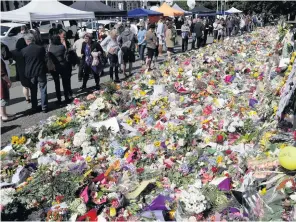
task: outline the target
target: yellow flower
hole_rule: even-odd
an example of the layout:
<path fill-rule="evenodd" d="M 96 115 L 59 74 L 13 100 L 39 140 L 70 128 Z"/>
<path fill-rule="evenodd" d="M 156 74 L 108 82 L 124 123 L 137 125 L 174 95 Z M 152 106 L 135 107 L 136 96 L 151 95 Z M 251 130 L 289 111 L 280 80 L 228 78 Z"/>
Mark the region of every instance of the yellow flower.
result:
<path fill-rule="evenodd" d="M 257 115 L 257 112 L 255 111 L 251 111 L 247 114 L 249 114 L 249 116 L 253 116 Z"/>
<path fill-rule="evenodd" d="M 87 163 L 88 161 L 88 163 L 92 161 L 92 158 L 89 156 L 88 155 L 85 159 Z"/>
<path fill-rule="evenodd" d="M 204 141 L 206 144 L 210 143 L 210 137 L 206 137 L 204 140 Z"/>
<path fill-rule="evenodd" d="M 184 71 L 180 66 L 178 69 L 178 72 L 183 72 Z"/>
<path fill-rule="evenodd" d="M 161 110 L 159 113 L 160 116 L 162 116 L 166 114 L 165 110 Z"/>
<path fill-rule="evenodd" d="M 145 96 L 146 94 L 146 92 L 141 90 L 140 93 L 141 96 Z"/>
<path fill-rule="evenodd" d="M 287 144 L 284 143 L 280 145 L 280 149 L 282 149 L 288 146 L 287 145 Z"/>
<path fill-rule="evenodd" d="M 266 188 L 263 188 L 263 189 L 259 191 L 259 193 L 261 196 L 265 195 L 267 191 Z"/>
<path fill-rule="evenodd" d="M 185 100 L 184 97 L 185 96 L 180 96 L 180 102 L 183 102 Z"/>
<path fill-rule="evenodd" d="M 33 178 L 34 177 L 29 177 L 25 180 L 28 182 L 32 180 Z"/>
<path fill-rule="evenodd" d="M 218 164 L 222 162 L 223 161 L 223 157 L 222 156 L 218 156 L 216 160 L 216 161 Z"/>
<path fill-rule="evenodd" d="M 192 109 L 189 109 L 188 112 L 188 114 L 191 114 L 192 113 Z"/>
<path fill-rule="evenodd" d="M 151 78 L 148 82 L 148 86 L 149 85 L 151 86 L 155 84 L 155 80 L 151 80 Z"/>
<path fill-rule="evenodd" d="M 258 71 L 257 73 L 256 71 L 253 75 L 254 78 L 257 78 L 259 75 Z"/>
<path fill-rule="evenodd" d="M 110 216 L 112 217 L 116 216 L 116 208 L 112 207 L 110 207 Z"/>
<path fill-rule="evenodd" d="M 160 147 L 161 143 L 160 141 L 155 141 L 154 144 L 155 147 Z"/>
<path fill-rule="evenodd" d="M 12 144 L 18 144 L 19 137 L 17 136 L 12 136 L 11 141 Z"/>
<path fill-rule="evenodd" d="M 126 122 L 128 125 L 132 125 L 133 124 L 133 120 L 131 119 L 127 119 Z"/>
<path fill-rule="evenodd" d="M 273 109 L 275 114 L 277 112 L 278 108 L 278 106 L 274 106 Z"/>

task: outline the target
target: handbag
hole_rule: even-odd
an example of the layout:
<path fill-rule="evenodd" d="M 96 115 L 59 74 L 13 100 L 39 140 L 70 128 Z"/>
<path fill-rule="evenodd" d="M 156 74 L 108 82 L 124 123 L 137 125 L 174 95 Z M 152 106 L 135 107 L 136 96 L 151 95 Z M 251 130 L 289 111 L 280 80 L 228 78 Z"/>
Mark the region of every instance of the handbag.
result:
<path fill-rule="evenodd" d="M 50 46 L 51 45 L 49 45 L 46 58 L 47 58 L 46 65 L 49 72 L 54 71 L 56 71 L 56 67 L 53 61 L 53 56 L 54 56 L 50 51 L 49 53 Z"/>

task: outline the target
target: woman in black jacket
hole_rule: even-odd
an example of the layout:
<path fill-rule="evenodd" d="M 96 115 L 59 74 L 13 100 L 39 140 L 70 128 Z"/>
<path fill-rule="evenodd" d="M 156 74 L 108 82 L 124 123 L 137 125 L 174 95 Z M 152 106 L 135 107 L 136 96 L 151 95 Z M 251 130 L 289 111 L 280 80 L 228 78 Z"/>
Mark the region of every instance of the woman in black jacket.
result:
<path fill-rule="evenodd" d="M 92 73 L 94 77 L 96 85 L 96 90 L 100 90 L 100 75 L 102 71 L 104 66 L 102 62 L 102 57 L 104 53 L 102 48 L 98 42 L 92 41 L 92 38 L 90 34 L 86 34 L 85 37 L 85 42 L 83 42 L 81 52 L 82 56 L 82 60 L 86 61 L 85 62 L 84 70 L 83 83 L 79 91 L 82 91 L 86 89 L 86 85 L 89 78 L 90 73 Z"/>
<path fill-rule="evenodd" d="M 13 60 L 16 62 L 16 73 L 17 81 L 20 81 L 22 86 L 23 86 L 23 93 L 28 104 L 31 102 L 30 99 L 30 88 L 29 90 L 30 84 L 30 83 L 27 77 L 26 79 L 24 75 L 25 71 L 25 63 L 24 58 L 21 51 L 23 48 L 27 47 L 27 45 L 23 37 L 19 39 L 18 40 L 16 44 L 16 49 L 12 51 L 11 50 Z M 26 26 L 22 26 L 21 29 L 21 34 L 26 34 L 28 31 Z"/>
<path fill-rule="evenodd" d="M 55 84 L 56 93 L 57 101 L 58 104 L 61 104 L 61 98 L 60 79 L 60 75 L 62 79 L 62 85 L 63 85 L 65 101 L 70 103 L 71 89 L 68 87 L 70 86 L 69 81 L 70 80 L 69 75 L 71 75 L 71 73 L 69 73 L 69 68 L 66 59 L 66 50 L 65 46 L 61 43 L 60 38 L 57 34 L 51 38 L 51 43 L 48 48 L 48 55 L 49 59 L 51 59 L 55 67 L 54 70 L 50 70 L 52 76 Z"/>

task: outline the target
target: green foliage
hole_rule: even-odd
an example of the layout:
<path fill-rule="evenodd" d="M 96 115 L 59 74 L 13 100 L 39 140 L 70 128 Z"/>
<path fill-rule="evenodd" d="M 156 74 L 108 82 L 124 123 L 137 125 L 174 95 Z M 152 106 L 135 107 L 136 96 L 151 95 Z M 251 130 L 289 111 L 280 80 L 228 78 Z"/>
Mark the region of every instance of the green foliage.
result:
<path fill-rule="evenodd" d="M 55 200 L 56 196 L 64 196 L 63 200 L 68 201 L 74 200 L 75 196 L 75 192 L 79 187 L 79 181 L 81 180 L 81 176 L 75 174 L 70 172 L 60 172 L 52 170 L 47 166 L 40 166 L 36 173 L 34 175 L 32 180 L 28 184 L 24 186 L 24 188 L 17 192 L 16 196 L 23 202 L 32 202 L 36 199 L 38 203 L 44 203 L 46 206 L 51 204 Z"/>

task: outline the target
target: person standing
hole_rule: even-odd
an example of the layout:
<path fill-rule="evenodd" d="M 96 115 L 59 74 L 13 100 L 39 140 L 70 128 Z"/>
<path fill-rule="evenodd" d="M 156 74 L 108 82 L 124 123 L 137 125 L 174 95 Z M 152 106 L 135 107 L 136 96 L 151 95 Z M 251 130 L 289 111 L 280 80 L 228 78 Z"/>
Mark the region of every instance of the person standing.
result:
<path fill-rule="evenodd" d="M 168 60 L 171 60 L 171 54 L 174 53 L 175 37 L 174 30 L 173 32 L 173 27 L 172 23 L 169 23 L 168 26 L 168 28 L 166 32 L 166 38 L 165 38 L 167 50 Z"/>
<path fill-rule="evenodd" d="M 101 72 L 103 69 L 103 65 L 100 63 L 96 65 L 93 65 L 93 61 L 94 59 L 92 53 L 93 52 L 97 52 L 97 53 L 102 55 L 103 54 L 103 50 L 99 43 L 92 40 L 92 38 L 91 34 L 86 34 L 84 40 L 85 38 L 85 42 L 83 42 L 81 52 L 83 61 L 84 60 L 85 61 L 84 66 L 84 70 L 83 83 L 79 90 L 79 92 L 80 92 L 86 89 L 87 82 L 89 78 L 89 75 L 92 73 L 94 77 L 96 86 L 95 85 L 96 90 L 100 90 L 100 76 Z"/>
<path fill-rule="evenodd" d="M 162 56 L 163 44 L 164 44 L 165 32 L 165 27 L 163 22 L 163 18 L 160 18 L 160 19 L 157 25 L 157 29 L 156 31 L 157 37 L 159 41 L 159 45 L 158 48 L 159 52 L 159 56 Z"/>
<path fill-rule="evenodd" d="M 145 26 L 141 23 L 140 25 L 140 29 L 137 36 L 138 36 L 138 44 L 139 48 L 140 58 L 142 61 L 142 65 L 146 64 L 145 63 L 144 52 L 145 52 L 146 44 L 145 38 L 147 30 L 143 27 Z"/>
<path fill-rule="evenodd" d="M 98 42 L 102 42 L 107 36 L 106 31 L 105 33 L 105 29 L 103 25 L 100 25 L 98 30 L 97 35 Z"/>
<path fill-rule="evenodd" d="M 184 52 L 188 50 L 188 40 L 190 33 L 190 28 L 188 24 L 188 23 L 187 19 L 185 22 L 184 20 L 184 24 L 181 27 L 182 44 L 182 52 Z"/>
<path fill-rule="evenodd" d="M 146 38 L 146 43 L 148 54 L 146 61 L 146 65 L 149 72 L 151 69 L 151 64 L 153 60 L 153 56 L 154 56 L 156 50 L 158 53 L 157 46 L 158 40 L 156 35 L 155 32 L 155 24 L 150 24 L 149 30 L 146 33 L 145 40 Z"/>
<path fill-rule="evenodd" d="M 223 24 L 223 20 L 219 20 L 221 21 L 218 21 L 218 25 L 217 27 L 218 33 L 218 35 L 217 38 L 219 42 L 222 36 L 223 38 L 223 28 L 224 30 Z"/>
<path fill-rule="evenodd" d="M 25 97 L 27 103 L 30 104 L 31 100 L 30 99 L 30 91 L 29 87 L 30 85 L 28 79 L 24 77 L 25 68 L 25 64 L 23 56 L 21 52 L 22 49 L 26 47 L 27 47 L 27 45 L 24 39 L 24 37 L 23 37 L 19 39 L 18 40 L 16 44 L 16 49 L 12 51 L 11 52 L 13 60 L 16 62 L 16 68 L 17 80 L 19 80 L 20 81 L 23 88 L 23 93 Z M 22 26 L 21 29 L 21 33 L 23 36 L 28 33 L 27 27 L 26 26 Z"/>
<path fill-rule="evenodd" d="M 197 49 L 199 49 L 201 47 L 202 43 L 202 38 L 204 34 L 204 27 L 203 23 L 202 23 L 200 18 L 197 18 L 197 21 L 195 25 L 194 26 L 194 32 L 196 37 L 196 41 Z"/>
<path fill-rule="evenodd" d="M 55 67 L 54 70 L 50 70 L 50 72 L 53 78 L 55 86 L 56 92 L 57 102 L 60 106 L 61 102 L 61 98 L 60 81 L 60 75 L 62 79 L 62 85 L 63 85 L 65 101 L 66 103 L 70 102 L 69 96 L 70 90 L 68 89 L 69 85 L 68 82 L 69 78 L 68 76 L 69 74 L 68 67 L 66 59 L 66 50 L 65 46 L 61 44 L 60 37 L 56 35 L 52 37 L 51 42 L 48 48 L 48 55 L 52 61 Z"/>
<path fill-rule="evenodd" d="M 195 49 L 196 37 L 196 33 L 194 32 L 194 28 L 196 23 L 196 19 L 193 19 L 192 25 L 191 25 L 190 29 L 192 37 L 192 45 L 191 49 Z"/>
<path fill-rule="evenodd" d="M 2 43 L 1 44 L 1 68 L 0 66 L 1 72 L 1 87 L 0 91 L 1 107 L 0 111 L 1 119 L 3 122 L 11 120 L 11 117 L 7 114 L 6 109 L 7 104 L 8 106 L 10 96 L 9 95 L 9 88 L 11 87 L 11 83 L 10 79 L 8 75 L 8 72 L 6 64 L 4 60 L 8 60 L 10 56 L 9 50 L 7 46 Z"/>
<path fill-rule="evenodd" d="M 129 75 L 133 74 L 132 73 L 132 65 L 134 61 L 135 63 L 135 55 L 136 45 L 138 42 L 136 35 L 130 30 L 130 24 L 128 21 L 125 29 L 118 38 L 118 41 L 122 51 L 123 55 L 123 65 L 122 67 L 123 73 L 126 77 L 126 66 L 128 62 L 129 64 Z"/>
<path fill-rule="evenodd" d="M 204 21 L 204 32 L 203 45 L 205 46 L 207 43 L 207 38 L 209 31 L 209 19 L 206 18 Z"/>
<path fill-rule="evenodd" d="M 218 28 L 219 22 L 217 18 L 213 24 L 214 38 L 214 42 L 217 41 L 218 35 Z"/>
<path fill-rule="evenodd" d="M 64 71 L 66 72 L 67 76 L 67 82 L 65 78 L 65 80 L 67 85 L 69 86 L 65 88 L 68 90 L 69 90 L 69 98 L 72 99 L 73 91 L 72 93 L 71 83 L 72 67 L 71 62 L 76 64 L 77 61 L 73 62 L 73 57 L 70 56 L 73 55 L 70 51 L 71 49 L 71 45 L 69 41 L 67 40 L 66 36 L 66 32 L 63 30 L 59 30 L 59 35 L 61 43 L 65 47 L 66 51 L 65 53 L 66 57 L 66 62 L 64 68 L 65 68 Z M 77 57 L 75 57 L 75 60 L 77 60 Z M 65 77 L 66 79 L 66 76 Z"/>
<path fill-rule="evenodd" d="M 51 42 L 52 37 L 58 34 L 59 32 L 60 31 L 56 28 L 56 24 L 54 23 L 52 23 L 52 27 L 49 31 L 49 39 Z"/>
<path fill-rule="evenodd" d="M 101 42 L 101 46 L 103 50 L 107 53 L 107 56 L 109 61 L 110 67 L 109 71 L 110 77 L 111 80 L 117 83 L 121 82 L 120 81 L 118 73 L 119 72 L 118 69 L 119 65 L 118 60 L 118 51 L 120 50 L 119 45 L 117 39 L 117 32 L 114 28 L 110 33 L 110 35 Z M 114 72 L 115 74 L 115 81 L 113 75 L 113 74 Z"/>
<path fill-rule="evenodd" d="M 74 42 L 72 49 L 73 47 L 73 51 L 74 49 L 78 58 L 78 63 L 79 67 L 78 74 L 78 81 L 81 82 L 83 78 L 84 64 L 84 60 L 82 59 L 81 48 L 82 50 L 82 45 L 84 41 L 85 32 L 80 32 L 79 35 L 79 39 L 75 41 L 75 44 Z"/>
<path fill-rule="evenodd" d="M 46 71 L 45 58 L 46 53 L 44 47 L 35 44 L 35 40 L 33 35 L 30 33 L 24 36 L 25 41 L 28 46 L 22 49 L 21 51 L 24 58 L 25 64 L 25 78 L 28 78 L 30 85 L 31 97 L 32 111 L 37 112 L 38 103 L 37 96 L 37 88 L 39 83 L 39 87 L 41 95 L 41 107 L 43 112 L 47 112 L 48 108 L 47 85 Z"/>
<path fill-rule="evenodd" d="M 226 25 L 227 27 L 227 36 L 229 36 L 230 38 L 231 34 L 233 27 L 232 28 L 233 24 L 232 21 L 229 16 L 227 19 Z"/>

